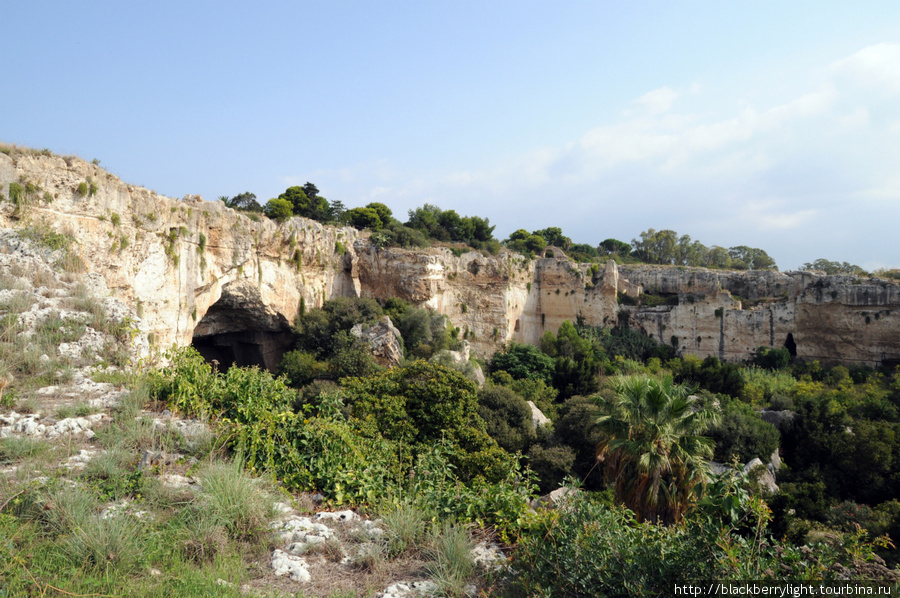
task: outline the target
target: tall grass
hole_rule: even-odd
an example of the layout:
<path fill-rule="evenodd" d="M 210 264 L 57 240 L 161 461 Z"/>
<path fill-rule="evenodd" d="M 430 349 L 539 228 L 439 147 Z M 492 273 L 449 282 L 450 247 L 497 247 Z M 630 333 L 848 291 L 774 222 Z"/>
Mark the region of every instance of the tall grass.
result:
<path fill-rule="evenodd" d="M 208 517 L 221 522 L 232 538 L 246 540 L 258 540 L 266 531 L 266 524 L 273 515 L 273 496 L 262 480 L 252 478 L 244 469 L 242 460 L 238 458 L 231 462 L 214 462 L 207 465 L 197 473 L 201 488 L 199 509 L 206 511 Z"/>
<path fill-rule="evenodd" d="M 148 533 L 135 519 L 125 514 L 101 518 L 98 511 L 99 506 L 94 495 L 78 487 L 65 486 L 51 491 L 44 506 L 44 520 L 48 529 L 56 535 L 57 545 L 72 563 L 76 563 L 87 569 L 130 571 L 136 566 L 142 554 L 142 543 Z"/>
<path fill-rule="evenodd" d="M 394 558 L 401 556 L 416 547 L 425 533 L 427 520 L 425 513 L 415 505 L 404 501 L 380 516 L 385 532 L 384 539 L 388 556 Z"/>
<path fill-rule="evenodd" d="M 475 564 L 472 555 L 473 543 L 469 534 L 465 527 L 454 525 L 439 525 L 432 529 L 429 546 L 426 551 L 428 561 L 425 568 L 429 576 L 438 586 L 438 595 L 454 598 L 460 598 L 467 595 L 466 589 L 467 583 L 475 571 Z"/>

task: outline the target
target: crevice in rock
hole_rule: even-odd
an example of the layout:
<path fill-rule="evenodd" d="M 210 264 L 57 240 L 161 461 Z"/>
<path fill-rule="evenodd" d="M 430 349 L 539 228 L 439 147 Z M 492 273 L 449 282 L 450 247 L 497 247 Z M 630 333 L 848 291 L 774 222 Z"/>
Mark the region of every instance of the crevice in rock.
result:
<path fill-rule="evenodd" d="M 784 342 L 784 347 L 787 348 L 791 357 L 794 358 L 797 356 L 797 346 L 792 333 L 788 333 L 785 343 Z"/>

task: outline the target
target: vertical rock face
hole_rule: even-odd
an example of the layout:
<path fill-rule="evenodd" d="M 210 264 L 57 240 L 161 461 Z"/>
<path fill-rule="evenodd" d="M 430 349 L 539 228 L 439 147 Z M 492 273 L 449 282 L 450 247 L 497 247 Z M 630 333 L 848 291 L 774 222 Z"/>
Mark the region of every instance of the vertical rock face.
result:
<path fill-rule="evenodd" d="M 98 167 L 75 158 L 0 153 L 0 193 L 8 198 L 13 181 L 30 190 L 24 209 L 16 210 L 10 201 L 0 201 L 0 228 L 35 227 L 72 236 L 87 271 L 103 277 L 111 293 L 132 306 L 140 328 L 159 347 L 189 344 L 195 338 L 209 350 L 244 354 L 260 363 L 269 363 L 281 349 L 285 330 L 302 308 L 311 309 L 336 296 L 399 297 L 446 315 L 477 354 L 488 355 L 509 340 L 537 343 L 544 332 L 555 331 L 565 319 L 608 327 L 624 321 L 680 351 L 732 360 L 747 359 L 758 346 L 789 347 L 798 357 L 832 362 L 870 364 L 900 362 L 900 285 L 878 279 L 824 276 L 808 272 L 737 272 L 667 267 L 576 264 L 560 256 L 531 260 L 507 251 L 491 257 L 475 251 L 458 255 L 445 248 L 414 250 L 375 247 L 357 230 L 327 226 L 297 217 L 281 224 L 190 196 L 178 201 L 125 183 Z"/>

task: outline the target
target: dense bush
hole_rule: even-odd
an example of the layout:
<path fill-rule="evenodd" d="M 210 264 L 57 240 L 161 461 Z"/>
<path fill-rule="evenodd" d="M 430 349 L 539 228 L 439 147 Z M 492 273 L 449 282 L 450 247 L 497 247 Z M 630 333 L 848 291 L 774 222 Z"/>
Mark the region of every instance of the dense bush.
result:
<path fill-rule="evenodd" d="M 787 348 L 772 348 L 761 346 L 755 352 L 751 360 L 753 364 L 761 368 L 769 370 L 779 370 L 789 367 L 791 360 L 791 355 Z"/>
<path fill-rule="evenodd" d="M 531 410 L 524 400 L 508 387 L 500 386 L 488 383 L 478 394 L 479 407 L 478 412 L 486 424 L 486 431 L 502 448 L 511 453 L 520 452 L 527 452 L 530 446 L 536 440 L 536 433 L 532 419 Z"/>
<path fill-rule="evenodd" d="M 506 371 L 515 379 L 532 379 L 541 380 L 548 384 L 552 384 L 555 371 L 555 361 L 533 345 L 510 342 L 505 349 L 494 354 L 491 360 L 489 368 L 491 372 Z"/>
<path fill-rule="evenodd" d="M 733 397 L 738 397 L 742 394 L 744 382 L 740 367 L 734 364 L 724 362 L 713 356 L 709 356 L 702 360 L 692 355 L 686 355 L 682 358 L 676 358 L 669 361 L 667 365 L 679 383 L 697 386 L 716 394 L 723 394 Z"/>
<path fill-rule="evenodd" d="M 891 573 L 883 568 L 865 568 L 875 548 L 884 543 L 867 541 L 864 534 L 837 535 L 831 543 L 818 543 L 813 549 L 779 543 L 765 534 L 767 511 L 764 503 L 745 497 L 740 502 L 732 492 L 710 502 L 729 506 L 725 509 L 699 511 L 683 524 L 669 527 L 636 522 L 633 513 L 620 507 L 612 508 L 583 495 L 572 498 L 564 510 L 547 511 L 534 515 L 513 551 L 511 567 L 516 573 L 510 580 L 517 595 L 540 597 L 562 596 L 579 597 L 652 597 L 673 595 L 673 586 L 700 580 L 739 581 L 742 589 L 747 580 L 767 581 L 788 579 L 821 580 L 891 578 Z M 736 506 L 737 525 L 726 514 L 734 510 L 731 505 Z M 749 538 L 737 532 L 738 527 L 749 529 Z"/>
<path fill-rule="evenodd" d="M 274 475 L 287 489 L 319 491 L 335 504 L 371 503 L 405 495 L 414 496 L 432 515 L 463 522 L 477 521 L 506 533 L 520 525 L 534 488 L 531 475 L 484 433 L 484 423 L 477 414 L 475 386 L 457 373 L 423 362 L 367 378 L 349 378 L 340 392 L 316 396 L 317 406 L 297 404 L 302 395 L 263 370 L 231 367 L 226 374 L 214 372 L 193 349 L 184 349 L 171 356 L 171 365 L 151 376 L 153 395 L 181 413 L 218 418 L 229 447 L 243 455 L 249 468 Z M 346 418 L 341 395 L 351 403 L 355 415 Z"/>
<path fill-rule="evenodd" d="M 457 449 L 452 461 L 462 479 L 470 479 L 480 475 L 492 481 L 504 478 L 512 460 L 485 431 L 485 423 L 478 414 L 477 387 L 460 373 L 425 361 L 417 361 L 410 365 L 383 372 L 367 378 L 350 378 L 343 381 L 342 396 L 346 405 L 352 408 L 353 417 L 362 421 L 364 429 L 401 444 L 406 452 L 430 445 L 442 438 Z"/>
<path fill-rule="evenodd" d="M 441 350 L 458 348 L 459 342 L 452 338 L 450 321 L 443 315 L 429 309 L 413 307 L 410 303 L 397 298 L 390 298 L 383 302 L 383 312 L 390 317 L 395 327 L 400 331 L 403 341 L 405 355 L 410 358 L 418 358 L 427 359 Z"/>
<path fill-rule="evenodd" d="M 775 426 L 762 420 L 760 416 L 752 407 L 737 400 L 733 400 L 722 397 L 720 423 L 710 429 L 707 433 L 715 442 L 714 460 L 724 463 L 729 463 L 735 458 L 742 463 L 747 463 L 757 456 L 766 464 L 769 460 L 771 455 L 779 447 L 780 435 Z"/>

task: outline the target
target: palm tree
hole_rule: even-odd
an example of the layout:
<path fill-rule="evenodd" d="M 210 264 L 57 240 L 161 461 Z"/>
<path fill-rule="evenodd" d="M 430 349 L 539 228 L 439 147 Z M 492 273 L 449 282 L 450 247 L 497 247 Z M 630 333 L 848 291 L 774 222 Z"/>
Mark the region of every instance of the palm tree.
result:
<path fill-rule="evenodd" d="M 673 383 L 671 376 L 660 379 L 644 376 L 618 378 L 613 386 L 616 395 L 610 399 L 599 397 L 597 401 L 602 414 L 596 422 L 606 438 L 597 446 L 597 460 L 605 464 L 606 478 L 614 483 L 616 498 L 634 512 L 638 520 L 670 524 L 679 522 L 701 487 L 706 475 L 706 460 L 713 455 L 713 441 L 700 435 L 718 420 L 718 414 L 710 409 L 701 407 L 688 388 Z"/>

